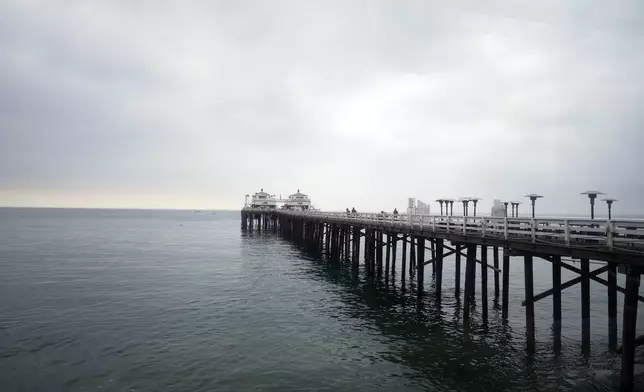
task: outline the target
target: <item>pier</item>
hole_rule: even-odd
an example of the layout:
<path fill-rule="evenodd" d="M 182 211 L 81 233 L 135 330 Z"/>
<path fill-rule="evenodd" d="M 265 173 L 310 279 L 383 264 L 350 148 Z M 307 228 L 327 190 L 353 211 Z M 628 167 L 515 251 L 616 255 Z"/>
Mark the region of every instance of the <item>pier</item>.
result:
<path fill-rule="evenodd" d="M 442 293 L 443 265 L 447 256 L 455 255 L 455 294 L 463 297 L 463 321 L 468 324 L 475 301 L 476 284 L 481 284 L 480 310 L 484 320 L 488 315 L 487 291 L 493 290 L 495 297 L 501 299 L 501 312 L 503 320 L 508 318 L 510 257 L 523 257 L 525 285 L 524 300 L 520 305 L 525 308 L 526 334 L 526 351 L 535 352 L 535 302 L 552 298 L 553 346 L 555 352 L 561 351 L 561 292 L 577 285 L 581 291 L 581 350 L 586 355 L 590 350 L 590 280 L 605 285 L 608 304 L 607 314 L 609 349 L 621 353 L 620 391 L 633 391 L 635 349 L 644 343 L 644 336 L 636 337 L 637 311 L 638 303 L 644 300 L 639 294 L 641 275 L 644 271 L 644 220 L 613 220 L 506 217 L 334 212 L 257 209 L 245 207 L 241 212 L 242 229 L 272 231 L 309 249 L 326 255 L 330 262 L 349 263 L 356 273 L 362 263 L 369 279 L 386 281 L 396 273 L 396 264 L 400 263 L 401 279 L 416 280 L 416 296 L 434 295 L 439 301 Z M 533 263 L 535 258 L 540 258 L 552 264 L 552 288 L 540 293 L 534 293 Z M 617 292 L 624 294 L 622 336 L 618 337 L 617 318 Z M 433 292 L 426 291 L 424 285 L 429 268 L 434 281 Z M 577 273 L 578 277 L 562 283 L 561 274 L 562 269 Z M 626 278 L 625 288 L 617 285 L 617 273 L 623 273 Z M 483 270 L 480 283 L 475 281 L 477 268 Z M 488 270 L 493 272 L 494 279 L 488 283 Z M 396 260 L 399 247 L 402 251 L 401 260 Z M 466 273 L 461 287 L 461 269 Z M 571 264 L 570 259 L 578 261 L 578 266 Z M 607 272 L 607 280 L 599 277 Z"/>

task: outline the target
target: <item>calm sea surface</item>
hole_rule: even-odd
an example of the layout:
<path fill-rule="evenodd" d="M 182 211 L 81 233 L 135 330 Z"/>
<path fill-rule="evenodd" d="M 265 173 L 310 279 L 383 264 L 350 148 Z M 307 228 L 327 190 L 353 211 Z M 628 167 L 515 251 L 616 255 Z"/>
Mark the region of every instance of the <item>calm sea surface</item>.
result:
<path fill-rule="evenodd" d="M 587 359 L 580 354 L 579 286 L 563 291 L 563 354 L 557 358 L 552 352 L 551 299 L 537 302 L 537 353 L 531 358 L 525 355 L 522 259 L 511 259 L 510 321 L 502 323 L 490 288 L 490 322 L 483 323 L 477 306 L 471 331 L 465 333 L 454 293 L 453 262 L 445 262 L 444 297 L 439 305 L 430 294 L 419 307 L 411 284 L 402 289 L 398 273 L 395 285 L 366 282 L 363 273 L 354 278 L 349 269 L 322 260 L 271 233 L 242 233 L 239 212 L 17 209 L 0 209 L 0 391 L 470 391 L 613 391 L 618 380 L 619 358 L 607 351 L 606 289 L 592 281 L 592 355 Z M 535 293 L 550 288 L 550 265 L 535 259 Z M 431 267 L 426 274 L 426 290 L 432 290 Z M 644 333 L 644 311 L 640 312 L 638 333 Z M 618 296 L 620 332 L 622 297 Z M 563 279 L 575 277 L 565 270 Z"/>

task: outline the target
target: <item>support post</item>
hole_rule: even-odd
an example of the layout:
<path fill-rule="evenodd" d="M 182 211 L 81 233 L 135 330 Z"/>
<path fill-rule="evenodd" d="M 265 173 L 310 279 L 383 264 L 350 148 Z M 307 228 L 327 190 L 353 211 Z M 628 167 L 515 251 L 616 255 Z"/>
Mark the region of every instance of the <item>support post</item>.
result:
<path fill-rule="evenodd" d="M 590 350 L 590 294 L 589 259 L 581 259 L 581 294 L 582 326 L 582 351 L 584 355 L 588 355 Z"/>
<path fill-rule="evenodd" d="M 437 239 L 433 240 L 436 242 L 436 261 L 432 264 L 435 266 L 434 270 L 436 273 L 436 281 L 435 285 L 436 295 L 436 299 L 440 300 L 442 292 L 442 282 L 444 259 L 444 248 L 443 239 Z"/>
<path fill-rule="evenodd" d="M 487 246 L 483 245 L 481 247 L 481 296 L 482 312 L 482 316 L 483 320 L 487 320 L 488 314 L 488 309 L 487 286 L 488 285 L 487 278 L 488 271 L 487 270 Z"/>
<path fill-rule="evenodd" d="M 460 293 L 461 271 L 461 245 L 459 244 L 455 244 L 456 253 L 455 260 L 455 295 L 458 299 L 460 297 Z M 469 252 L 469 247 L 468 250 Z"/>
<path fill-rule="evenodd" d="M 369 258 L 370 258 L 371 240 L 371 236 L 370 229 L 365 229 L 364 242 L 364 260 L 365 268 L 367 276 L 370 276 L 371 274 Z"/>
<path fill-rule="evenodd" d="M 617 349 L 617 265 L 614 263 L 608 263 L 608 313 L 609 329 L 608 327 L 609 335 L 609 348 L 612 352 Z"/>
<path fill-rule="evenodd" d="M 554 256 L 552 260 L 553 291 L 553 338 L 554 342 L 553 346 L 555 353 L 559 354 L 561 350 L 561 321 L 562 317 L 561 302 L 561 256 Z"/>
<path fill-rule="evenodd" d="M 415 239 L 413 235 L 411 235 L 410 238 L 410 254 L 409 271 L 409 275 L 411 279 L 413 277 L 415 273 L 416 255 L 415 245 L 416 243 Z"/>
<path fill-rule="evenodd" d="M 419 298 L 423 296 L 424 282 L 424 262 L 419 262 L 417 268 L 417 294 Z M 418 255 L 418 260 L 424 260 L 425 242 L 425 237 L 417 237 Z"/>
<path fill-rule="evenodd" d="M 507 321 L 508 317 L 509 292 L 509 277 L 510 257 L 508 253 L 508 250 L 504 248 L 503 251 L 503 266 L 502 270 L 503 274 L 502 289 L 502 319 Z"/>
<path fill-rule="evenodd" d="M 470 277 L 471 275 L 470 270 L 475 266 L 474 260 L 476 256 L 476 245 L 468 244 L 467 247 L 467 258 L 466 262 L 465 283 L 465 287 L 463 316 L 465 321 L 469 323 L 470 309 L 470 293 L 469 293 L 471 285 L 470 282 Z"/>
<path fill-rule="evenodd" d="M 624 303 L 623 318 L 622 351 L 620 390 L 622 392 L 629 392 L 633 391 L 634 367 L 635 341 L 637 318 L 638 295 L 640 284 L 640 271 L 635 270 L 629 266 L 626 276 L 626 291 Z"/>
<path fill-rule="evenodd" d="M 495 269 L 494 274 L 494 294 L 495 298 L 499 298 L 499 279 L 500 275 L 498 270 L 499 268 L 499 250 L 497 246 L 493 247 L 493 265 Z"/>
<path fill-rule="evenodd" d="M 376 260 L 377 258 L 377 277 L 379 281 L 380 281 L 382 277 L 383 267 L 383 249 L 382 245 L 383 239 L 383 231 L 379 230 L 376 235 L 377 241 L 377 245 L 376 249 L 377 253 Z"/>
<path fill-rule="evenodd" d="M 532 255 L 525 254 L 524 259 L 524 266 L 525 288 L 525 295 L 526 307 L 525 305 L 526 323 L 527 351 L 532 354 L 535 350 L 535 331 L 534 308 L 534 303 L 533 298 L 534 294 L 533 283 L 534 285 L 533 276 L 533 259 Z"/>
<path fill-rule="evenodd" d="M 430 243 L 431 253 L 432 260 L 433 259 L 436 257 L 436 243 L 435 245 L 436 239 L 429 239 Z M 436 264 L 434 263 L 432 263 L 432 275 L 435 275 L 436 271 Z M 422 263 L 425 261 L 422 259 L 420 259 L 420 263 Z"/>
<path fill-rule="evenodd" d="M 331 227 L 329 223 L 326 223 L 325 225 L 326 229 L 325 242 L 325 253 L 328 259 L 330 252 L 330 243 L 331 231 Z"/>
<path fill-rule="evenodd" d="M 385 271 L 384 270 L 385 277 L 385 281 L 388 282 L 390 263 L 390 259 L 391 247 L 392 237 L 390 233 L 387 234 L 386 250 Z"/>
<path fill-rule="evenodd" d="M 396 263 L 397 249 L 398 235 L 399 234 L 395 233 L 393 238 L 392 251 L 392 259 L 391 270 L 392 280 L 393 282 L 395 275 Z"/>
<path fill-rule="evenodd" d="M 470 275 L 468 279 L 469 279 L 470 289 L 469 287 L 469 291 L 470 303 L 473 307 L 475 303 L 475 289 L 476 285 L 475 281 L 476 275 L 476 254 L 478 250 L 478 245 L 474 245 L 475 249 L 474 257 L 471 261 L 472 265 L 470 269 L 469 270 Z M 466 283 L 467 285 L 467 280 Z"/>
<path fill-rule="evenodd" d="M 348 261 L 350 256 L 351 251 L 350 246 L 350 231 L 351 227 L 350 225 L 346 225 L 345 228 L 345 257 Z"/>
<path fill-rule="evenodd" d="M 360 235 L 360 230 L 357 226 L 353 226 L 353 245 L 352 266 L 352 270 L 356 273 L 359 269 L 359 253 L 361 236 Z"/>
<path fill-rule="evenodd" d="M 407 243 L 406 239 L 407 235 L 403 234 L 403 237 L 401 243 L 402 247 L 402 255 L 401 274 L 401 278 L 402 282 L 404 282 L 406 278 L 406 261 L 407 247 Z"/>

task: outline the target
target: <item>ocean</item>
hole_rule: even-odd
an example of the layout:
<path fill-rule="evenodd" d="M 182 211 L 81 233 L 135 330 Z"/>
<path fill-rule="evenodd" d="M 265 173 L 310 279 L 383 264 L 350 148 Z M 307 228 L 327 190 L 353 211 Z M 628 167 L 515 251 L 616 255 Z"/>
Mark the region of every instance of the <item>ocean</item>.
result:
<path fill-rule="evenodd" d="M 489 321 L 482 322 L 479 305 L 473 312 L 471 330 L 464 330 L 460 303 L 454 295 L 453 258 L 445 262 L 442 302 L 427 294 L 418 304 L 414 284 L 400 285 L 400 273 L 388 284 L 366 280 L 363 269 L 356 277 L 347 265 L 329 263 L 272 233 L 242 232 L 239 211 L 185 211 L 57 209 L 6 209 L 0 209 L 0 391 L 501 391 L 616 391 L 619 381 L 619 356 L 608 351 L 607 293 L 603 286 L 591 281 L 591 355 L 586 357 L 581 354 L 580 294 L 578 285 L 563 292 L 562 354 L 558 356 L 552 352 L 551 299 L 536 302 L 537 351 L 533 356 L 526 355 L 522 259 L 512 257 L 510 273 L 510 306 L 508 323 L 502 322 L 498 302 L 494 299 L 493 274 L 489 272 Z M 535 258 L 535 293 L 551 288 L 550 264 Z M 638 333 L 644 333 L 644 310 L 640 307 Z M 431 269 L 427 269 L 425 289 L 433 289 Z M 621 338 L 621 310 L 623 298 L 619 293 L 618 316 Z M 477 278 L 476 300 L 480 300 L 480 278 Z M 576 277 L 564 269 L 562 280 Z M 638 362 L 644 362 L 643 350 L 638 351 Z"/>

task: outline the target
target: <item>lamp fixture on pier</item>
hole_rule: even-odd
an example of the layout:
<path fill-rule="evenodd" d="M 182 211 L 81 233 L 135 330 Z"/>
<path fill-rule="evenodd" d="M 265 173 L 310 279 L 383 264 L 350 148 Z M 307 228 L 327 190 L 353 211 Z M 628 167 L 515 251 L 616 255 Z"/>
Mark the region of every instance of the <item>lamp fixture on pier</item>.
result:
<path fill-rule="evenodd" d="M 437 199 L 436 202 L 438 202 L 440 205 L 441 217 L 443 214 L 443 204 L 445 201 L 446 205 L 447 208 L 447 200 L 443 199 Z"/>
<path fill-rule="evenodd" d="M 453 204 L 455 200 L 453 199 L 444 199 L 444 201 L 446 204 L 446 215 L 453 215 Z M 447 205 L 449 202 L 449 206 L 450 208 L 448 212 Z"/>
<path fill-rule="evenodd" d="M 478 201 L 482 200 L 481 198 L 477 197 L 470 197 L 469 200 L 473 202 L 473 216 L 476 216 L 477 209 L 477 205 Z"/>
<path fill-rule="evenodd" d="M 519 201 L 511 201 L 512 209 L 512 216 L 514 217 L 518 217 L 518 209 L 520 204 L 523 204 Z"/>
<path fill-rule="evenodd" d="M 536 194 L 532 193 L 534 194 L 528 194 L 524 196 L 530 198 L 531 202 L 532 210 L 532 218 L 536 217 L 535 216 L 535 202 L 538 198 L 542 198 L 543 196 Z"/>
<path fill-rule="evenodd" d="M 470 200 L 468 197 L 462 197 L 457 201 L 460 201 L 463 205 L 463 216 L 467 216 L 468 214 L 468 204 Z"/>
<path fill-rule="evenodd" d="M 590 201 L 591 211 L 591 219 L 594 219 L 594 208 L 595 200 L 598 195 L 603 195 L 605 194 L 599 191 L 586 191 L 581 193 L 583 195 L 588 195 Z"/>
<path fill-rule="evenodd" d="M 507 218 L 508 216 L 508 210 L 507 212 L 508 206 L 510 203 L 509 201 L 505 201 L 503 202 L 504 206 L 505 210 L 504 209 L 505 213 L 505 217 Z"/>
<path fill-rule="evenodd" d="M 614 202 L 619 200 L 612 198 L 608 197 L 601 200 L 604 201 L 607 203 L 608 209 L 608 219 L 611 220 L 612 215 L 611 213 L 613 201 Z"/>

